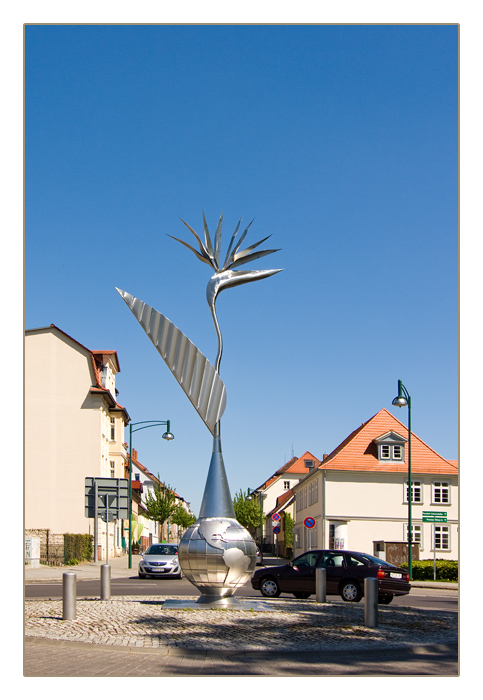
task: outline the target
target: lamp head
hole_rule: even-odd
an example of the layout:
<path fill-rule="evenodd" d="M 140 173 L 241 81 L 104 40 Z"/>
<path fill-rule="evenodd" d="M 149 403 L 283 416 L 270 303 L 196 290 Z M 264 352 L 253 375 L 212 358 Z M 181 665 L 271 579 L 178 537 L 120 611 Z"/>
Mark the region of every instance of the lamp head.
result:
<path fill-rule="evenodd" d="M 168 431 L 169 432 L 165 432 L 162 436 L 162 438 L 168 441 L 172 440 L 174 439 L 174 435 L 170 432 Z"/>
<path fill-rule="evenodd" d="M 403 407 L 408 405 L 407 399 L 403 396 L 398 396 L 392 400 L 392 405 L 399 407 Z"/>

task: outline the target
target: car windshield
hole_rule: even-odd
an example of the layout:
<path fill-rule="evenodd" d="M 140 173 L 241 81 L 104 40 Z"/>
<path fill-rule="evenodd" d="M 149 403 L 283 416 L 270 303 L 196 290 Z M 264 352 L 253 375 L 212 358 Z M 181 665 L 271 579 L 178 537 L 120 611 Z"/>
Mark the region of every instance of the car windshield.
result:
<path fill-rule="evenodd" d="M 178 553 L 178 548 L 176 545 L 154 544 L 149 546 L 145 553 L 147 555 L 174 555 Z"/>

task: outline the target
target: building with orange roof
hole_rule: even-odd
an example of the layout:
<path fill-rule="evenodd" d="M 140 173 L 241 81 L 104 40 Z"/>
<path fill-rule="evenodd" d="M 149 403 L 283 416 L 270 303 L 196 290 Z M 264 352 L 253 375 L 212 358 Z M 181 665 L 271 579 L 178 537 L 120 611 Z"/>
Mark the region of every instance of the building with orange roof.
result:
<path fill-rule="evenodd" d="M 27 531 L 50 531 L 54 533 L 94 534 L 94 521 L 85 517 L 85 477 L 124 478 L 124 464 L 127 450 L 123 447 L 124 429 L 130 419 L 126 409 L 117 402 L 115 382 L 120 369 L 117 353 L 113 350 L 91 351 L 53 324 L 47 327 L 26 330 L 25 337 L 25 436 L 24 467 L 25 472 L 24 501 L 25 527 Z M 121 522 L 109 523 L 109 556 L 114 556 L 122 551 Z M 106 557 L 106 524 L 99 519 L 98 528 L 98 558 Z"/>
<path fill-rule="evenodd" d="M 311 452 L 307 451 L 300 458 L 294 457 L 281 467 L 255 490 L 258 496 L 262 501 L 264 528 L 262 535 L 262 545 L 266 551 L 272 551 L 278 540 L 273 532 L 272 515 L 287 510 L 293 517 L 293 497 L 292 488 L 304 477 L 321 463 Z M 256 539 L 260 543 L 260 527 L 256 533 Z"/>
<path fill-rule="evenodd" d="M 408 431 L 405 425 L 385 409 L 383 409 L 353 432 L 293 487 L 295 499 L 294 553 L 298 555 L 310 548 L 331 548 L 350 549 L 385 556 L 387 543 L 407 543 L 408 513 Z M 412 432 L 411 440 L 412 502 L 412 540 L 415 545 L 417 559 L 432 559 L 436 550 L 436 558 L 458 559 L 458 462 L 453 460 L 446 460 Z M 423 511 L 443 512 L 447 514 L 447 522 L 423 522 Z M 315 519 L 315 527 L 311 530 L 303 525 L 307 516 Z"/>
<path fill-rule="evenodd" d="M 134 498 L 133 507 L 133 514 L 139 524 L 139 532 L 138 532 L 140 548 L 142 552 L 151 544 L 165 541 L 172 542 L 178 542 L 182 534 L 177 525 L 168 521 L 161 529 L 158 523 L 149 519 L 145 516 L 146 511 L 144 505 L 147 494 L 154 491 L 155 486 L 162 482 L 140 462 L 137 451 L 132 447 L 132 481 Z M 177 503 L 181 504 L 188 514 L 192 514 L 189 502 L 170 489 L 174 493 Z M 125 467 L 126 478 L 129 478 L 129 454 L 126 458 Z M 126 530 L 125 539 L 127 541 L 128 534 Z M 125 529 L 128 530 L 128 522 Z"/>

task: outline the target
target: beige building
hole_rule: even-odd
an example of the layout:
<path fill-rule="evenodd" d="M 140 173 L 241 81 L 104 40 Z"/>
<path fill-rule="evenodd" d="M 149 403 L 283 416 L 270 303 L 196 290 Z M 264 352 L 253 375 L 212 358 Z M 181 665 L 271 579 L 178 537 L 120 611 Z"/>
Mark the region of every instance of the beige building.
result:
<path fill-rule="evenodd" d="M 126 451 L 124 447 L 124 428 L 130 420 L 127 412 L 116 400 L 116 376 L 120 370 L 117 354 L 114 350 L 91 351 L 52 324 L 48 327 L 27 330 L 25 336 L 25 448 L 24 509 L 26 530 L 49 530 L 55 534 L 74 533 L 94 533 L 94 521 L 85 517 L 85 477 L 107 477 L 124 478 Z M 122 545 L 121 522 L 109 524 L 109 556 L 119 555 Z M 98 543 L 98 559 L 106 559 L 106 524 L 99 520 Z"/>
<path fill-rule="evenodd" d="M 293 488 L 295 499 L 294 555 L 298 555 L 309 549 L 333 548 L 360 551 L 386 557 L 389 544 L 407 542 L 408 522 L 408 429 L 387 410 L 383 409 L 357 429 L 316 467 L 299 481 Z M 419 559 L 433 559 L 436 546 L 436 558 L 458 559 L 458 462 L 443 458 L 412 432 L 411 446 L 412 464 L 412 541 L 419 546 Z M 426 511 L 447 513 L 447 522 L 425 522 L 422 515 Z M 303 524 L 307 516 L 315 519 L 315 527 L 310 529 Z"/>
<path fill-rule="evenodd" d="M 320 465 L 320 461 L 311 453 L 307 451 L 300 458 L 294 457 L 275 472 L 271 477 L 255 490 L 258 500 L 262 502 L 263 516 L 263 545 L 264 551 L 286 553 L 283 544 L 283 532 L 276 536 L 273 531 L 273 527 L 283 527 L 283 523 L 277 520 L 273 520 L 273 515 L 282 514 L 285 510 L 294 518 L 294 499 L 292 489 L 299 481 Z M 256 538 L 259 542 L 260 528 L 256 529 Z"/>

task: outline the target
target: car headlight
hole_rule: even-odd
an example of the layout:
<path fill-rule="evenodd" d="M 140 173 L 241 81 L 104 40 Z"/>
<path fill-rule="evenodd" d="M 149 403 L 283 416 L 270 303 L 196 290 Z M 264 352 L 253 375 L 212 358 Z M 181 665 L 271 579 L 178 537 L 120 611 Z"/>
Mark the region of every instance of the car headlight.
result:
<path fill-rule="evenodd" d="M 176 558 L 173 558 L 172 562 L 173 566 L 177 566 L 179 563 L 178 557 L 174 557 Z"/>

